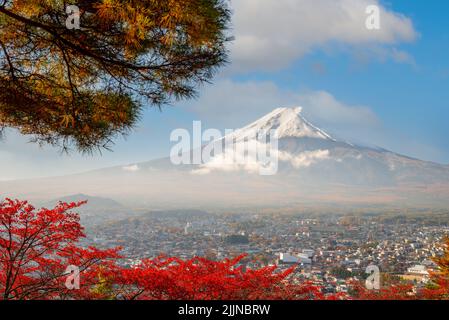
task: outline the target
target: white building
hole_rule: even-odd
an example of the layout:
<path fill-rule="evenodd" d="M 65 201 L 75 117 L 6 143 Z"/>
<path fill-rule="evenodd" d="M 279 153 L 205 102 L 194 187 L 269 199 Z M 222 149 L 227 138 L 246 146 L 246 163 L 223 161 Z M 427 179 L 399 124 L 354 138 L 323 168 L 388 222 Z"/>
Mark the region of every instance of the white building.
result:
<path fill-rule="evenodd" d="M 185 225 L 184 230 L 184 234 L 187 235 L 188 235 L 192 226 L 193 225 L 189 222 Z"/>
<path fill-rule="evenodd" d="M 312 258 L 314 256 L 315 252 L 314 250 L 310 249 L 303 249 L 302 252 L 304 254 L 309 258 Z"/>
<path fill-rule="evenodd" d="M 300 254 L 296 256 L 285 253 L 280 253 L 280 255 L 279 259 L 280 263 L 289 264 L 310 264 L 313 262 L 312 261 L 308 256 L 304 254 Z"/>
<path fill-rule="evenodd" d="M 427 276 L 429 275 L 429 272 L 427 271 L 427 267 L 423 265 L 415 265 L 415 266 L 408 268 L 407 271 L 410 274 L 416 275 Z"/>

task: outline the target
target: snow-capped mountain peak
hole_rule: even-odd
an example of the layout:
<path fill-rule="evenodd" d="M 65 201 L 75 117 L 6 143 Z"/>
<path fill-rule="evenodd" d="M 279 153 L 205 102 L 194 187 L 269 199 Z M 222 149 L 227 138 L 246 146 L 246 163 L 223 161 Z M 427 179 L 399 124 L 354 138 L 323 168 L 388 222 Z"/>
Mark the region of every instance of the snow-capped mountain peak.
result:
<path fill-rule="evenodd" d="M 295 107 L 291 108 L 285 107 L 281 107 L 275 109 L 271 112 L 245 127 L 236 131 L 235 135 L 239 137 L 254 137 L 261 132 L 268 132 L 271 130 L 276 130 L 278 138 L 296 137 L 299 138 L 315 138 L 335 141 L 330 135 L 313 125 L 302 116 L 302 107 Z"/>
<path fill-rule="evenodd" d="M 230 134 L 235 139 L 228 144 L 219 139 L 212 157 L 210 148 L 204 147 L 206 157 L 201 159 L 202 163 L 175 165 L 170 157 L 135 164 L 102 169 L 71 176 L 22 181 L 0 181 L 0 190 L 8 190 L 8 197 L 19 198 L 25 194 L 44 200 L 79 193 L 114 199 L 126 204 L 166 208 L 203 207 L 209 206 L 221 210 L 233 207 L 240 209 L 254 206 L 258 210 L 265 205 L 269 208 L 280 206 L 303 207 L 310 204 L 338 204 L 343 206 L 368 204 L 371 211 L 374 204 L 398 206 L 415 206 L 421 208 L 449 208 L 449 167 L 406 157 L 384 149 L 349 144 L 341 140 L 335 140 L 326 133 L 310 123 L 302 116 L 300 107 L 292 108 L 278 108 L 256 121 Z M 257 139 L 261 131 L 278 130 L 279 144 L 264 143 L 263 139 Z"/>

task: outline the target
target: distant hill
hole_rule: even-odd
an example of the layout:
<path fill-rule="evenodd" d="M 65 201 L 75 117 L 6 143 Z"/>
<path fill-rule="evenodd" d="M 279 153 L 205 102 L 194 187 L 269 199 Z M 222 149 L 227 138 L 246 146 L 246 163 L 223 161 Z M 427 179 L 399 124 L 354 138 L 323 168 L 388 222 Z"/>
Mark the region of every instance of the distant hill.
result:
<path fill-rule="evenodd" d="M 102 223 L 106 220 L 118 220 L 127 217 L 130 210 L 120 203 L 110 198 L 91 196 L 82 193 L 78 194 L 70 195 L 48 201 L 42 204 L 41 207 L 51 208 L 55 206 L 60 202 L 76 202 L 87 201 L 87 203 L 76 209 L 73 210 L 80 214 L 81 222 L 85 225 L 89 226 L 98 223 Z"/>
<path fill-rule="evenodd" d="M 84 194 L 78 194 L 70 195 L 62 197 L 46 202 L 45 207 L 50 207 L 54 206 L 59 202 L 76 202 L 87 201 L 87 204 L 83 205 L 80 209 L 83 211 L 103 211 L 107 210 L 120 211 L 126 210 L 125 206 L 118 202 L 112 199 L 104 197 L 91 196 Z"/>

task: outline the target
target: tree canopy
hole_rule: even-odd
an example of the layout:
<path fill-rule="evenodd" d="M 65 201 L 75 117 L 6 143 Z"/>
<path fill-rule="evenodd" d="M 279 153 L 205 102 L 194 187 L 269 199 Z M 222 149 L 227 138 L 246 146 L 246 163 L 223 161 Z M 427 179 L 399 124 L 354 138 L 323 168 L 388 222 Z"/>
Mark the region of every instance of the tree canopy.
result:
<path fill-rule="evenodd" d="M 226 62 L 227 54 L 225 45 L 229 38 L 227 34 L 230 14 L 226 0 L 79 0 L 75 1 L 43 0 L 0 0 L 0 130 L 10 127 L 18 129 L 22 134 L 31 135 L 33 141 L 59 146 L 65 149 L 73 147 L 82 152 L 90 152 L 98 148 L 108 148 L 115 136 L 128 133 L 136 124 L 145 105 L 160 106 L 178 99 L 194 97 L 199 84 L 211 80 L 216 70 Z M 67 5 L 76 5 L 80 11 L 80 28 L 68 28 L 65 23 L 70 17 L 66 12 Z"/>

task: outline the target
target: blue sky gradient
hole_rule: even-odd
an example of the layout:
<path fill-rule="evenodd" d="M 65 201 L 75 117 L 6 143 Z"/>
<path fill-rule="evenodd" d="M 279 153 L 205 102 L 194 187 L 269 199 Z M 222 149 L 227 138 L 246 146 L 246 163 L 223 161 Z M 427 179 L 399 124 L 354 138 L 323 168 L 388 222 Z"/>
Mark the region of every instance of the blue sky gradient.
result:
<path fill-rule="evenodd" d="M 240 71 L 233 62 L 218 75 L 214 84 L 205 86 L 199 90 L 200 97 L 194 101 L 176 103 L 160 112 L 152 107 L 146 111 L 138 128 L 126 140 L 119 137 L 112 153 L 108 152 L 96 156 L 62 155 L 50 147 L 40 148 L 27 142 L 27 138 L 9 130 L 4 141 L 0 142 L 0 180 L 67 174 L 115 165 L 123 165 L 168 156 L 172 144 L 169 140 L 170 132 L 176 128 L 192 128 L 192 120 L 203 120 L 203 127 L 235 128 L 253 120 L 280 105 L 267 105 L 271 101 L 266 90 L 261 91 L 267 102 L 266 106 L 258 108 L 256 97 L 244 97 L 237 91 L 229 96 L 229 100 L 217 97 L 217 106 L 211 104 L 224 82 L 236 87 L 251 84 L 255 90 L 252 96 L 257 95 L 258 86 L 265 84 L 279 94 L 272 99 L 272 103 L 297 104 L 303 94 L 310 92 L 326 92 L 345 106 L 361 106 L 369 110 L 377 119 L 375 125 L 368 125 L 353 123 L 320 121 L 310 106 L 311 121 L 338 136 L 381 146 L 394 151 L 422 159 L 449 164 L 449 2 L 444 0 L 421 1 L 417 0 L 395 0 L 379 2 L 386 10 L 410 19 L 417 36 L 413 41 L 396 41 L 392 43 L 346 44 L 338 39 L 329 41 L 324 45 L 310 46 L 306 53 L 297 54 L 287 66 L 264 71 L 256 68 Z M 238 106 L 241 102 L 242 107 L 230 109 L 227 119 L 219 115 L 228 107 Z M 254 105 L 244 111 L 246 102 L 255 100 Z M 390 57 L 398 52 L 396 59 Z"/>

